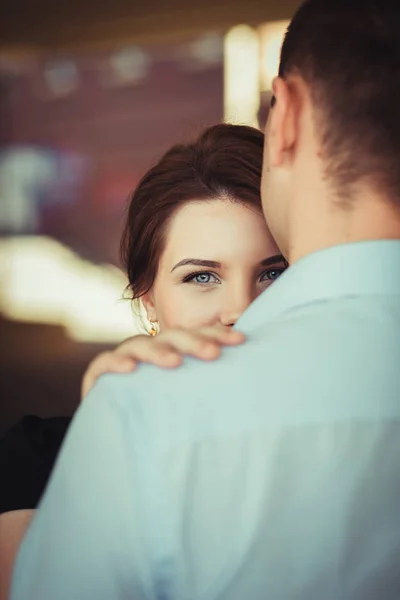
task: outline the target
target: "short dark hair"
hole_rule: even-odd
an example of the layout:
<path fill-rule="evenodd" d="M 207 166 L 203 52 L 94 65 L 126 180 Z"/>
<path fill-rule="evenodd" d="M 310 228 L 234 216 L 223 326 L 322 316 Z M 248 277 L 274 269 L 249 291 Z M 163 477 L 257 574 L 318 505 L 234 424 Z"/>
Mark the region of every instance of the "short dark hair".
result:
<path fill-rule="evenodd" d="M 260 189 L 264 135 L 258 130 L 251 127 L 237 125 L 219 124 L 205 130 L 194 143 L 174 145 L 161 159 L 141 180 L 131 197 L 121 244 L 121 257 L 127 272 L 132 299 L 140 298 L 151 289 L 157 273 L 160 257 L 165 245 L 165 235 L 169 221 L 176 211 L 187 202 L 208 199 L 222 199 L 249 204 L 261 209 Z"/>
<path fill-rule="evenodd" d="M 320 133 L 327 174 L 343 197 L 350 197 L 354 184 L 362 180 L 371 181 L 394 202 L 400 203 L 400 2 L 392 0 L 307 0 L 298 10 L 289 26 L 282 48 L 279 73 L 282 78 L 294 72 L 301 75 L 310 88 L 316 111 L 316 126 Z"/>

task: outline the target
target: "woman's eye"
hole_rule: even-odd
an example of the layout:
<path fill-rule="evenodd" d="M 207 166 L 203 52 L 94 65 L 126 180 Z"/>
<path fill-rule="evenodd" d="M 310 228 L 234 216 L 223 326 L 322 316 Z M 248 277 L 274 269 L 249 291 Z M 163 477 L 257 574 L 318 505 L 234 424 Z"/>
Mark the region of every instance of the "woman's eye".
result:
<path fill-rule="evenodd" d="M 214 276 L 210 273 L 200 273 L 196 275 L 195 275 L 193 280 L 197 283 L 204 284 L 212 283 L 216 283 L 218 282 L 215 276 Z"/>
<path fill-rule="evenodd" d="M 201 284 L 204 285 L 212 283 L 219 283 L 219 281 L 212 273 L 204 272 L 203 272 L 191 275 L 184 280 L 187 282 L 193 282 L 197 284 Z"/>
<path fill-rule="evenodd" d="M 284 268 L 275 268 L 267 270 L 263 273 L 260 279 L 260 281 L 267 281 L 265 280 L 273 281 L 277 279 L 286 269 Z"/>

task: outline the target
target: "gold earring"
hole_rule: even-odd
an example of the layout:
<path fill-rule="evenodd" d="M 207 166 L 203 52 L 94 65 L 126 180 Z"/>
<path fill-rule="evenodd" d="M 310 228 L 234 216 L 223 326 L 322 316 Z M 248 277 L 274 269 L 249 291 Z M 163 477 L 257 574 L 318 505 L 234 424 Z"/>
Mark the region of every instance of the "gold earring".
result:
<path fill-rule="evenodd" d="M 150 325 L 151 325 L 149 332 L 149 335 L 153 337 L 157 335 L 157 330 L 154 323 L 150 321 Z"/>

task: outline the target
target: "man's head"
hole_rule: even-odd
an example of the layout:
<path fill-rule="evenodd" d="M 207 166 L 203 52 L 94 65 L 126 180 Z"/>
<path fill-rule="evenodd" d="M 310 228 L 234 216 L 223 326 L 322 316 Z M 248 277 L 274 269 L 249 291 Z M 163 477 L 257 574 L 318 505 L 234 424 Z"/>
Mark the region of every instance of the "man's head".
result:
<path fill-rule="evenodd" d="M 342 242 L 383 237 L 400 237 L 400 220 L 396 223 L 398 234 L 384 227 L 383 214 L 400 212 L 400 3 L 396 0 L 307 0 L 296 13 L 289 27 L 282 47 L 279 76 L 274 82 L 273 106 L 267 126 L 262 192 L 264 212 L 272 232 L 287 258 L 292 261 L 312 250 Z M 302 228 L 303 248 L 297 248 L 300 227 Z M 374 234 L 373 222 L 380 221 Z M 305 237 L 311 239 L 308 248 L 304 241 Z M 354 218 L 362 210 L 362 219 Z"/>

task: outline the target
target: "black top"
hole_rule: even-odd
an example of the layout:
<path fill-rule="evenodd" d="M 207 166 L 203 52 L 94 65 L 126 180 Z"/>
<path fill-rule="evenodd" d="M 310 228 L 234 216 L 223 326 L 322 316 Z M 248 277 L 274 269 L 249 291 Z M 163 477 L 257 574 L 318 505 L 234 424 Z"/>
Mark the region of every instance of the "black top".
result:
<path fill-rule="evenodd" d="M 21 509 L 32 509 L 36 508 L 47 482 L 59 450 L 71 420 L 69 417 L 60 417 L 43 419 L 36 416 L 25 416 L 0 440 L 0 513 Z"/>

